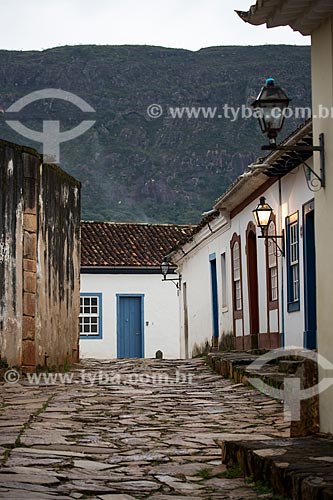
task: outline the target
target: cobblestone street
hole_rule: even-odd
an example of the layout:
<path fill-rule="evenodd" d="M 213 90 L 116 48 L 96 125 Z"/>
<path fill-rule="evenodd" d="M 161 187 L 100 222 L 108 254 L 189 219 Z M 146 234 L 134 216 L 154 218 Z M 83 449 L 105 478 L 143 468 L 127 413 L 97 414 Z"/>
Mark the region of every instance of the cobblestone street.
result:
<path fill-rule="evenodd" d="M 0 471 L 0 498 L 13 499 L 77 499 L 130 500 L 134 499 L 173 500 L 271 498 L 268 494 L 259 493 L 253 487 L 221 465 L 221 450 L 217 442 L 230 434 L 265 435 L 271 437 L 288 436 L 288 426 L 282 418 L 282 405 L 248 387 L 225 380 L 211 371 L 201 359 L 184 361 L 146 360 L 85 361 L 79 368 L 65 375 L 72 377 L 72 383 L 48 385 L 41 379 L 39 384 L 23 383 L 1 385 L 0 441 L 3 466 Z"/>

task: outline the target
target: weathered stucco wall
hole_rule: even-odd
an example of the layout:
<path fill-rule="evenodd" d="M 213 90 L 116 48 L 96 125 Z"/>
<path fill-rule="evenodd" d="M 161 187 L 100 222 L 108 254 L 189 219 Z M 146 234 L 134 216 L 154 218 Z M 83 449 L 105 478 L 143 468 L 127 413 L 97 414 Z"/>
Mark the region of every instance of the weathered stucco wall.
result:
<path fill-rule="evenodd" d="M 22 150 L 5 143 L 0 142 L 0 333 L 0 351 L 1 361 L 7 362 L 11 365 L 19 365 L 21 361 L 23 300 L 22 291 L 22 256 L 23 234 L 23 157 Z"/>
<path fill-rule="evenodd" d="M 78 360 L 78 345 L 79 325 L 78 320 L 80 305 L 80 184 L 74 179 L 54 165 L 44 165 L 40 166 L 38 177 L 39 207 L 37 223 L 37 252 L 38 256 L 37 275 L 37 308 L 36 327 L 37 365 L 55 366 L 60 365 L 66 360 L 70 362 Z"/>
<path fill-rule="evenodd" d="M 33 150 L 2 141 L 0 141 L 0 361 L 11 366 L 22 366 L 25 371 L 34 371 L 37 365 L 58 365 L 78 359 L 79 274 L 80 252 L 79 244 L 80 218 L 80 184 L 55 166 L 42 164 L 42 158 Z"/>

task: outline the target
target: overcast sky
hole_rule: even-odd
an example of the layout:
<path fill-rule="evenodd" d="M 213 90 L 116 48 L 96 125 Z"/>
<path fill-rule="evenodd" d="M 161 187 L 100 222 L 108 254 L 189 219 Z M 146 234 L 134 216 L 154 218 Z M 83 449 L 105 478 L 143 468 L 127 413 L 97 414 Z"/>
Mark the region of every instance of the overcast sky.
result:
<path fill-rule="evenodd" d="M 226 45 L 291 44 L 310 44 L 310 39 L 293 32 L 289 27 L 269 29 L 262 27 L 253 27 L 242 22 L 235 13 L 233 9 L 246 10 L 255 0 L 0 0 L 2 7 L 2 20 L 0 32 L 0 49 L 36 50 L 65 45 L 90 44 L 108 44 L 112 45 L 133 44 L 155 45 L 194 50 L 209 46 Z"/>

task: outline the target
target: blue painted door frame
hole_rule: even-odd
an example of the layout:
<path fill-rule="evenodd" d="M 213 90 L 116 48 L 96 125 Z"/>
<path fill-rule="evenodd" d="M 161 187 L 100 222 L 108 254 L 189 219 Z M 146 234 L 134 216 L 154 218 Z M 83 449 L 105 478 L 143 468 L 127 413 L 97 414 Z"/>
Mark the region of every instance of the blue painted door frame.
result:
<path fill-rule="evenodd" d="M 317 349 L 317 316 L 316 293 L 316 263 L 315 240 L 314 204 L 314 199 L 312 201 L 303 206 L 303 236 L 304 258 L 304 308 L 305 320 L 304 343 L 304 347 L 308 349 Z"/>
<path fill-rule="evenodd" d="M 213 337 L 218 338 L 219 336 L 219 326 L 218 303 L 218 296 L 217 273 L 216 257 L 215 253 L 209 256 L 210 265 L 211 281 L 212 308 L 213 326 Z"/>
<path fill-rule="evenodd" d="M 140 358 L 144 357 L 144 294 L 117 294 L 117 358 Z"/>

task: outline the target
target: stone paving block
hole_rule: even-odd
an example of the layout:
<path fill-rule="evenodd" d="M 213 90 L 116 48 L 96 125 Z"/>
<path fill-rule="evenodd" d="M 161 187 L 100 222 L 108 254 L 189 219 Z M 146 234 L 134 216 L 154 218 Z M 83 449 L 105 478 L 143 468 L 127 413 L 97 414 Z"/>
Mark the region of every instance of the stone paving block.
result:
<path fill-rule="evenodd" d="M 122 481 L 118 483 L 108 482 L 107 485 L 111 488 L 115 490 L 120 490 L 136 492 L 148 492 L 155 491 L 160 489 L 160 485 L 154 481 L 142 480 L 136 481 Z"/>
<path fill-rule="evenodd" d="M 101 471 L 109 469 L 116 466 L 109 464 L 91 460 L 74 460 L 73 465 L 75 466 L 74 467 L 83 469 L 91 471 Z"/>
<path fill-rule="evenodd" d="M 126 494 L 109 494 L 105 495 L 102 495 L 98 496 L 98 499 L 103 500 L 136 500 L 134 497 Z"/>
<path fill-rule="evenodd" d="M 221 450 L 218 442 L 231 435 L 236 439 L 257 434 L 264 438 L 283 437 L 286 429 L 282 406 L 248 387 L 230 382 L 212 374 L 200 359 L 179 361 L 155 360 L 117 360 L 107 361 L 86 360 L 73 371 L 73 384 L 48 386 L 44 385 L 31 387 L 26 381 L 15 387 L 7 387 L 3 397 L 4 405 L 0 418 L 1 437 L 6 435 L 4 448 L 8 446 L 5 463 L 0 470 L 0 478 L 10 477 L 5 487 L 9 490 L 8 498 L 14 498 L 12 491 L 26 492 L 27 500 L 35 494 L 53 498 L 86 498 L 90 500 L 185 500 L 220 500 L 256 498 L 254 490 L 248 487 L 243 479 L 229 479 L 222 477 L 226 469 L 221 462 Z M 119 382 L 108 384 L 90 384 L 97 379 L 102 369 L 105 379 L 118 376 Z M 177 369 L 192 376 L 191 382 L 181 384 L 175 380 Z M 169 377 L 169 384 L 152 384 L 155 374 Z M 87 375 L 87 383 L 82 382 L 82 368 Z M 20 445 L 15 441 L 20 432 Z M 43 405 L 47 400 L 49 405 L 43 409 Z"/>
<path fill-rule="evenodd" d="M 57 478 L 44 475 L 38 475 L 21 473 L 17 474 L 6 473 L 0 472 L 0 484 L 8 483 L 13 482 L 21 482 L 31 484 L 52 484 L 59 483 L 59 480 Z"/>
<path fill-rule="evenodd" d="M 21 490 L 17 489 L 11 490 L 7 488 L 0 488 L 0 498 L 18 500 L 53 500 L 56 498 L 56 500 L 72 500 L 72 497 L 68 496 L 57 495 L 56 497 L 51 493 L 52 494 L 43 493 L 39 493 L 35 491 L 33 492 L 25 490 Z"/>
<path fill-rule="evenodd" d="M 182 496 L 176 495 L 170 495 L 160 494 L 156 494 L 151 496 L 150 497 L 149 495 L 148 500 L 203 500 L 203 497 L 195 496 L 191 495 L 190 497 L 186 495 L 186 496 L 180 495 Z"/>

